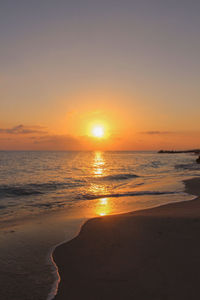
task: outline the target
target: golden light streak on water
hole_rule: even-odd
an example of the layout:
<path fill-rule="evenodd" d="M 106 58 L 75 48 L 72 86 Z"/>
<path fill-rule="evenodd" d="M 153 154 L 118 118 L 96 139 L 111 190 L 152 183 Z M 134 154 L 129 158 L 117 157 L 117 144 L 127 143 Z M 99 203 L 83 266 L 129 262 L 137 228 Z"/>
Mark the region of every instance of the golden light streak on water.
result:
<path fill-rule="evenodd" d="M 96 209 L 96 214 L 100 216 L 104 216 L 110 214 L 111 214 L 111 209 L 110 204 L 108 198 L 101 198 L 103 199 L 99 199 Z"/>
<path fill-rule="evenodd" d="M 104 174 L 105 168 L 104 169 L 105 161 L 106 160 L 104 160 L 102 152 L 98 151 L 94 153 L 94 159 L 92 167 L 92 171 L 93 175 L 97 176 L 101 175 L 102 176 L 106 174 Z"/>

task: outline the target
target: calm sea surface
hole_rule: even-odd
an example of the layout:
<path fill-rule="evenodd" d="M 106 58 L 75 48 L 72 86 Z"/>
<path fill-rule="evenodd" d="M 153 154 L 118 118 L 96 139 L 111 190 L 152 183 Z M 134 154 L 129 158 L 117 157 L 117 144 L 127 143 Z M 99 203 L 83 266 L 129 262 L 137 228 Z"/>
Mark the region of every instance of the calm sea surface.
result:
<path fill-rule="evenodd" d="M 31 300 L 46 299 L 56 278 L 52 275 L 52 267 L 46 259 L 51 248 L 62 241 L 71 239 L 78 231 L 82 223 L 87 219 L 92 217 L 125 212 L 151 207 L 171 202 L 189 200 L 195 197 L 185 193 L 182 181 L 193 177 L 200 176 L 200 166 L 195 161 L 196 157 L 192 154 L 158 154 L 153 152 L 18 152 L 0 151 L 0 229 L 0 270 L 0 282 L 2 286 L 0 290 L 0 299 Z M 51 294 L 48 299 L 53 299 Z"/>

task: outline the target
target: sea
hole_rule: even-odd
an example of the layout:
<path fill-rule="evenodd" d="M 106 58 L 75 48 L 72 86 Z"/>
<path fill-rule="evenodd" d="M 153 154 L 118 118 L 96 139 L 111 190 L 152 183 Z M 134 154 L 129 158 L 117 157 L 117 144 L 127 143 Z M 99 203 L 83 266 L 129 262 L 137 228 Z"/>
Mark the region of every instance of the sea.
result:
<path fill-rule="evenodd" d="M 59 274 L 51 256 L 55 246 L 74 237 L 79 231 L 82 224 L 89 218 L 121 213 L 158 206 L 168 203 L 191 200 L 196 197 L 185 193 L 183 181 L 191 178 L 200 176 L 200 165 L 196 163 L 196 156 L 191 153 L 169 154 L 161 154 L 154 152 L 131 151 L 123 152 L 116 151 L 104 152 L 100 151 L 88 152 L 29 151 L 0 151 L 0 158 L 0 267 L 1 271 L 0 280 L 2 287 L 0 291 L 0 299 L 30 300 L 53 299 L 59 282 Z"/>

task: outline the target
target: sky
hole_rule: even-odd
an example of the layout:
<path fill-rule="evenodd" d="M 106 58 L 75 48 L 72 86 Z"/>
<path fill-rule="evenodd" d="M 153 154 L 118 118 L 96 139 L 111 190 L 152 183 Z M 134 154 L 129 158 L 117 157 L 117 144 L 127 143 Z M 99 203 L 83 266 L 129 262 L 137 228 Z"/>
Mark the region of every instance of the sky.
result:
<path fill-rule="evenodd" d="M 42 0 L 0 0 L 0 150 L 147 150 L 200 148 L 200 124 L 199 120 L 200 102 L 200 58 L 200 1 L 194 0 L 140 0 L 136 1 L 132 0 L 91 0 Z M 105 135 L 102 139 L 91 136 L 92 128 L 99 125 L 104 127 Z"/>

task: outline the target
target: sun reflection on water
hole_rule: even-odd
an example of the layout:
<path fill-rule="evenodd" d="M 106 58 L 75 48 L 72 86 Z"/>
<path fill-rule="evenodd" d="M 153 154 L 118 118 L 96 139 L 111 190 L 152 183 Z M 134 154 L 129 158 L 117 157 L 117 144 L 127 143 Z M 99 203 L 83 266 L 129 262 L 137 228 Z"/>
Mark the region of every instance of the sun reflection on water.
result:
<path fill-rule="evenodd" d="M 100 177 L 105 176 L 106 172 L 106 165 L 105 160 L 101 151 L 98 151 L 94 153 L 94 158 L 92 164 L 91 172 L 94 177 Z M 95 204 L 95 214 L 100 215 L 98 216 L 103 216 L 107 215 L 111 213 L 111 211 L 108 198 L 100 198 Z M 93 194 L 98 196 L 106 195 L 107 193 L 107 188 L 106 184 L 101 181 L 99 182 L 95 182 L 91 183 L 90 190 Z"/>
<path fill-rule="evenodd" d="M 96 214 L 100 216 L 104 216 L 110 214 L 111 212 L 110 206 L 109 203 L 108 198 L 101 198 L 103 199 L 99 199 L 96 209 Z"/>
<path fill-rule="evenodd" d="M 105 160 L 104 160 L 102 152 L 98 151 L 99 152 L 95 152 L 95 155 L 93 163 L 92 168 L 93 173 L 95 176 L 104 175 L 104 170 Z"/>
<path fill-rule="evenodd" d="M 103 198 L 102 199 L 101 198 L 99 202 L 101 203 L 99 204 L 106 205 L 108 202 L 108 198 Z"/>
<path fill-rule="evenodd" d="M 102 152 L 99 151 L 94 153 L 94 158 L 91 165 L 91 175 L 94 177 L 100 177 L 104 175 L 105 175 L 105 166 L 104 168 L 105 162 Z M 91 182 L 89 189 L 89 192 L 95 195 L 100 196 L 105 195 L 106 193 L 106 186 L 104 182 L 102 181 L 94 181 L 96 182 Z"/>

